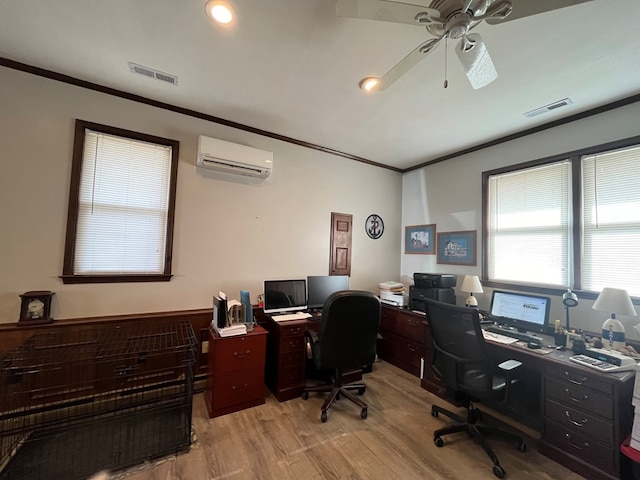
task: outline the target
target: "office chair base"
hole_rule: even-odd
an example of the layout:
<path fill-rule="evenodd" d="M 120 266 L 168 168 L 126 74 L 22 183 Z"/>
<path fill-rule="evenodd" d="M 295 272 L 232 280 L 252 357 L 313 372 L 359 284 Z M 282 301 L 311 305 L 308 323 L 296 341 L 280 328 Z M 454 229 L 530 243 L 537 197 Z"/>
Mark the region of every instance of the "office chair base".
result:
<path fill-rule="evenodd" d="M 350 385 L 337 386 L 327 385 L 311 387 L 307 387 L 302 394 L 302 399 L 307 400 L 310 392 L 330 392 L 321 409 L 321 420 L 323 423 L 327 421 L 328 417 L 327 411 L 334 401 L 340 399 L 340 396 L 343 396 L 360 407 L 362 411 L 360 415 L 362 419 L 366 419 L 368 415 L 368 405 L 350 392 L 353 391 L 357 391 L 358 395 L 364 394 L 366 390 L 366 386 L 363 384 L 348 384 Z"/>
<path fill-rule="evenodd" d="M 461 432 L 465 432 L 477 441 L 493 462 L 493 472 L 496 477 L 500 478 L 504 478 L 506 474 L 493 450 L 485 438 L 485 436 L 495 435 L 516 443 L 516 448 L 522 452 L 526 452 L 526 443 L 519 435 L 496 428 L 482 425 L 475 424 L 480 417 L 480 410 L 473 408 L 471 403 L 467 409 L 467 419 L 436 405 L 432 405 L 431 415 L 437 417 L 440 413 L 457 422 L 452 425 L 439 429 L 434 432 L 434 444 L 438 447 L 444 447 L 444 441 L 441 436 Z"/>

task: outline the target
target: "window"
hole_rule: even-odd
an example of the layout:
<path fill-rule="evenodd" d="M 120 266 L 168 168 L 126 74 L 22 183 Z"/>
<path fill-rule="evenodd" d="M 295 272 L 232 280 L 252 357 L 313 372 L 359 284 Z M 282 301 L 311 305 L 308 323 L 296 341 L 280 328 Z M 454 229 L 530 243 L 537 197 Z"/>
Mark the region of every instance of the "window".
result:
<path fill-rule="evenodd" d="M 66 283 L 168 281 L 171 277 L 171 264 L 177 166 L 179 142 L 107 126 L 77 120 L 76 124 L 64 265 L 62 279 Z"/>
<path fill-rule="evenodd" d="M 559 289 L 568 288 L 598 293 L 605 287 L 625 288 L 632 296 L 640 296 L 640 284 L 636 280 L 640 267 L 640 136 L 631 139 L 551 158 L 483 173 L 484 260 L 483 265 L 483 276 L 489 284 L 525 285 Z"/>

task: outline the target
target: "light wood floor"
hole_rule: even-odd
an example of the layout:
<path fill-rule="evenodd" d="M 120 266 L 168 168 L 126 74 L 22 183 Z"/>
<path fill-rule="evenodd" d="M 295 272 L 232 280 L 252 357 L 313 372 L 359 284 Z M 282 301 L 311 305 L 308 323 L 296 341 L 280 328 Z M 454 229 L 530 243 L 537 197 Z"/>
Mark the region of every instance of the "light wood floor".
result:
<path fill-rule="evenodd" d="M 306 401 L 297 398 L 280 404 L 269 392 L 265 405 L 213 419 L 208 419 L 202 393 L 194 397 L 193 420 L 198 441 L 188 453 L 166 459 L 157 464 L 125 473 L 126 480 L 142 480 L 259 479 L 263 480 L 366 479 L 391 480 L 432 479 L 469 480 L 494 479 L 491 462 L 482 449 L 463 433 L 445 437 L 445 446 L 439 449 L 434 445 L 432 432 L 448 422 L 445 416 L 431 417 L 430 406 L 434 402 L 445 406 L 445 402 L 422 389 L 418 379 L 385 362 L 378 361 L 372 373 L 365 375 L 367 390 L 363 397 L 369 406 L 368 418 L 362 421 L 359 408 L 344 398 L 329 410 L 329 419 L 325 424 L 320 422 L 320 408 L 325 396 L 313 395 Z M 491 442 L 509 479 L 526 480 L 562 479 L 575 480 L 583 478 L 538 453 L 534 439 L 527 437 L 527 453 L 519 452 L 514 445 L 495 440 Z"/>

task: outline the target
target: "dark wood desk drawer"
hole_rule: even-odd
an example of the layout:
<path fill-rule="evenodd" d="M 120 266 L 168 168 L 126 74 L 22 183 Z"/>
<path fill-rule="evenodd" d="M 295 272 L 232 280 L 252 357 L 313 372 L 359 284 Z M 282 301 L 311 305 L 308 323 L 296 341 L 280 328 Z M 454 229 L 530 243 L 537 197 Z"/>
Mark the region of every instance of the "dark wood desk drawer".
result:
<path fill-rule="evenodd" d="M 306 342 L 306 338 L 302 335 L 286 337 L 282 338 L 280 344 L 280 353 L 281 355 L 285 353 L 296 352 L 302 355 Z"/>
<path fill-rule="evenodd" d="M 601 392 L 610 395 L 613 393 L 613 387 L 612 383 L 598 377 L 598 375 L 587 372 L 583 369 L 573 368 L 567 365 L 555 364 L 555 363 L 546 365 L 545 373 L 548 375 L 554 376 L 561 380 L 578 386 L 587 387 Z"/>
<path fill-rule="evenodd" d="M 549 399 L 545 401 L 545 413 L 546 419 L 554 422 L 569 432 L 583 435 L 589 437 L 595 438 L 605 444 L 613 447 L 614 441 L 614 425 L 582 411 L 572 408 Z"/>
<path fill-rule="evenodd" d="M 303 361 L 304 363 L 304 351 L 298 349 L 294 351 L 285 352 L 280 355 L 278 368 L 279 370 L 293 366 L 300 366 Z"/>
<path fill-rule="evenodd" d="M 550 421 L 545 421 L 545 440 L 549 443 L 554 445 L 563 451 L 576 457 L 586 462 L 591 465 L 611 474 L 616 475 L 617 466 L 616 458 L 619 454 L 618 449 L 595 440 L 591 437 L 588 437 L 564 428 Z"/>
<path fill-rule="evenodd" d="M 230 337 L 217 340 L 213 345 L 214 352 L 212 352 L 215 357 L 213 366 L 215 369 L 216 374 L 221 374 L 246 369 L 258 367 L 263 365 L 266 352 L 266 346 L 264 337 L 260 336 L 240 336 L 236 337 Z"/>
<path fill-rule="evenodd" d="M 611 397 L 596 391 L 573 384 L 568 383 L 549 378 L 545 378 L 545 390 L 547 398 L 555 399 L 561 403 L 605 418 L 612 421 L 614 414 L 613 409 L 613 405 Z"/>
<path fill-rule="evenodd" d="M 419 375 L 420 370 L 421 360 L 424 354 L 424 348 L 421 344 L 399 336 L 386 332 L 382 332 L 382 338 L 378 344 L 378 353 L 381 358 L 390 362 L 414 375 Z"/>
<path fill-rule="evenodd" d="M 296 386 L 304 385 L 304 366 L 300 365 L 293 365 L 288 367 L 282 368 L 278 370 L 277 389 L 284 389 L 289 387 Z"/>
<path fill-rule="evenodd" d="M 241 404 L 248 402 L 254 399 L 259 399 L 264 397 L 264 378 L 262 369 L 255 369 L 242 372 L 242 376 L 235 373 L 229 373 L 220 375 L 216 375 L 212 395 L 212 400 L 216 409 L 221 409 L 232 405 Z"/>

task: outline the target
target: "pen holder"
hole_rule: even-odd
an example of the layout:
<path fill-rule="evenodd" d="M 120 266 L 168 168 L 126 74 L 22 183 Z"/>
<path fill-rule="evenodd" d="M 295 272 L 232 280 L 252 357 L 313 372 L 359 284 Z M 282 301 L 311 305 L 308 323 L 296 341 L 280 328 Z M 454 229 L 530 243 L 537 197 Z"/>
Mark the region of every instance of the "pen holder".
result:
<path fill-rule="evenodd" d="M 557 333 L 554 335 L 555 339 L 555 345 L 559 347 L 566 347 L 567 345 L 567 335 L 564 333 Z"/>

